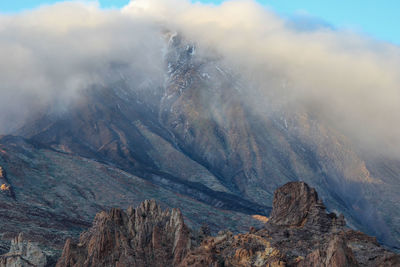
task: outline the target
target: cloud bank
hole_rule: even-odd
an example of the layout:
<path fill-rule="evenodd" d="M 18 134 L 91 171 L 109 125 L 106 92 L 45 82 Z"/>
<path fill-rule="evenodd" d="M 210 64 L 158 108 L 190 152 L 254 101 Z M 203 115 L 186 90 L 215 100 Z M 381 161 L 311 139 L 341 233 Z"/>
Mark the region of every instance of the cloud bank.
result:
<path fill-rule="evenodd" d="M 121 76 L 109 75 L 111 71 L 115 71 L 117 66 L 124 66 L 124 71 L 128 73 L 133 81 L 138 84 L 142 83 L 148 76 L 160 76 L 162 71 L 162 41 L 159 35 L 159 26 L 142 19 L 136 19 L 130 16 L 122 15 L 120 11 L 106 11 L 99 9 L 97 4 L 67 2 L 49 6 L 45 6 L 33 11 L 11 16 L 0 16 L 0 113 L 0 129 L 2 133 L 9 133 L 17 127 L 35 111 L 45 106 L 50 106 L 50 110 L 57 112 L 61 111 L 78 97 L 80 91 L 95 85 L 111 83 Z"/>
<path fill-rule="evenodd" d="M 17 122 L 26 117 L 33 106 L 54 102 L 54 96 L 72 100 L 76 92 L 93 84 L 106 82 L 104 78 L 112 63 L 125 63 L 138 82 L 148 76 L 162 77 L 162 53 L 164 42 L 160 34 L 163 29 L 180 32 L 188 39 L 198 43 L 200 56 L 210 48 L 222 57 L 225 64 L 247 82 L 249 95 L 254 96 L 254 102 L 279 102 L 287 106 L 301 105 L 345 131 L 354 139 L 373 149 L 387 145 L 384 149 L 392 154 L 400 153 L 400 47 L 343 30 L 337 30 L 323 24 L 313 25 L 308 19 L 303 26 L 301 19 L 287 21 L 253 1 L 229 1 L 217 6 L 190 2 L 185 0 L 134 0 L 123 9 L 111 11 L 100 10 L 96 4 L 64 3 L 17 15 L 0 17 L 0 112 L 8 115 L 0 117 L 0 124 L 5 126 L 12 115 Z M 17 125 L 8 125 L 9 130 Z M 266 106 L 260 103 L 260 110 Z"/>
<path fill-rule="evenodd" d="M 190 3 L 186 1 L 138 0 L 131 2 L 122 12 L 138 16 L 144 14 L 172 28 L 177 28 L 190 38 L 200 43 L 199 47 L 211 47 L 217 50 L 231 67 L 243 76 L 249 84 L 250 95 L 255 96 L 254 101 L 260 101 L 260 95 L 266 96 L 261 101 L 270 100 L 284 102 L 289 106 L 301 104 L 314 113 L 343 130 L 353 138 L 369 148 L 389 151 L 398 155 L 400 144 L 400 59 L 400 47 L 379 41 L 344 30 L 335 30 L 328 24 L 315 20 L 315 26 L 309 18 L 288 21 L 265 9 L 254 1 L 229 1 L 217 6 Z M 265 103 L 260 104 L 265 109 Z"/>

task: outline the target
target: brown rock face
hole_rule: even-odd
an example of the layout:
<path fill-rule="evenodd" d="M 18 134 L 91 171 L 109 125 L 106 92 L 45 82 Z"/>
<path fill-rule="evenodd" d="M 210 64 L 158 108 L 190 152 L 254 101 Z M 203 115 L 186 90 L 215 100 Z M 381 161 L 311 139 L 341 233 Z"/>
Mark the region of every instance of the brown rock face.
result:
<path fill-rule="evenodd" d="M 334 236 L 331 241 L 327 244 L 327 247 L 323 249 L 319 249 L 315 250 L 306 256 L 304 260 L 299 262 L 299 266 L 309 267 L 311 266 L 315 267 L 322 266 L 330 266 L 335 267 L 348 266 L 350 267 L 355 266 L 359 266 L 351 249 L 347 247 L 346 241 L 342 238 L 338 236 Z"/>
<path fill-rule="evenodd" d="M 388 251 L 380 246 L 374 238 L 345 227 L 344 218 L 327 213 L 315 190 L 303 182 L 287 183 L 275 191 L 273 212 L 270 219 L 261 230 L 253 228 L 249 233 L 234 235 L 229 231 L 221 231 L 216 237 L 204 236 L 207 226 L 200 230 L 201 244 L 192 248 L 188 229 L 185 225 L 179 210 L 164 211 L 153 201 L 145 201 L 136 209 L 129 208 L 127 213 L 115 208 L 109 213 L 103 212 L 97 215 L 92 228 L 81 235 L 79 244 L 75 244 L 69 239 L 66 244 L 62 256 L 59 260 L 57 266 L 145 266 L 214 267 L 241 266 L 245 267 L 256 266 L 282 267 L 287 266 L 299 267 L 400 266 L 400 256 Z"/>
<path fill-rule="evenodd" d="M 303 225 L 305 221 L 311 210 L 317 205 L 318 201 L 318 196 L 317 192 L 306 184 L 302 182 L 299 183 L 295 182 L 291 182 L 281 187 L 275 191 L 273 202 L 273 206 L 274 208 L 270 215 L 270 221 L 274 223 L 279 225 L 294 226 L 298 226 Z"/>
<path fill-rule="evenodd" d="M 319 198 L 315 189 L 309 187 L 305 182 L 290 182 L 277 189 L 274 194 L 273 205 L 273 209 L 270 216 L 270 223 L 281 226 L 294 227 L 301 227 L 305 226 L 309 228 L 316 228 L 321 231 L 325 232 L 329 230 L 333 227 L 340 227 L 346 225 L 343 216 L 339 216 L 339 218 L 333 213 L 326 214 L 326 208 Z"/>
<path fill-rule="evenodd" d="M 70 239 L 66 243 L 62 255 L 56 266 L 144 266 L 173 266 L 180 262 L 187 252 L 190 247 L 189 231 L 183 221 L 181 212 L 177 209 L 162 211 L 155 201 L 146 201 L 142 203 L 136 209 L 130 208 L 125 212 L 119 209 L 112 209 L 109 213 L 105 212 L 99 213 L 94 220 L 93 227 L 81 235 L 79 243 L 75 244 Z"/>
<path fill-rule="evenodd" d="M 191 266 L 195 267 L 206 266 L 275 266 L 320 267 L 375 266 L 400 266 L 400 256 L 390 252 L 379 246 L 375 239 L 364 234 L 346 228 L 343 216 L 338 217 L 334 214 L 326 214 L 325 207 L 314 189 L 302 182 L 292 182 L 278 188 L 275 192 L 271 217 L 263 229 L 253 230 L 246 234 L 232 235 L 224 233 L 216 237 L 205 239 L 199 247 L 189 252 L 180 266 Z"/>
<path fill-rule="evenodd" d="M 261 232 L 270 237 L 272 240 L 271 244 L 279 250 L 285 257 L 285 262 L 290 266 L 332 266 L 336 267 L 345 266 L 396 266 L 396 264 L 391 264 L 383 263 L 389 259 L 394 262 L 400 259 L 398 255 L 391 253 L 380 247 L 375 238 L 370 237 L 362 233 L 351 230 L 345 227 L 345 221 L 343 215 L 337 216 L 333 213 L 327 213 L 325 207 L 314 188 L 311 188 L 306 184 L 302 182 L 292 182 L 286 184 L 275 191 L 273 205 L 273 210 L 269 221 Z"/>

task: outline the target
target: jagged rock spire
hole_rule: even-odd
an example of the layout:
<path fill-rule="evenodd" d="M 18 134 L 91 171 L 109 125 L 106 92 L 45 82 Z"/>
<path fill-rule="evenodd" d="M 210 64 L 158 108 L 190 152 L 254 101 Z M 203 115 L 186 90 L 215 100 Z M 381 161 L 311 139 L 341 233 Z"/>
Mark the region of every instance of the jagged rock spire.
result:
<path fill-rule="evenodd" d="M 320 200 L 316 191 L 314 188 L 310 188 L 305 182 L 289 182 L 276 190 L 274 194 L 273 209 L 271 213 L 269 222 L 278 225 L 293 227 L 300 227 L 317 228 L 317 229 L 325 232 L 334 227 L 340 227 L 345 225 L 344 217 L 341 214 L 338 218 L 335 213 L 327 213 L 326 208 L 321 199 Z"/>
<path fill-rule="evenodd" d="M 62 255 L 57 264 L 58 267 L 67 266 L 163 266 L 172 266 L 181 261 L 190 247 L 190 242 L 189 231 L 187 227 L 184 223 L 182 215 L 179 209 L 164 210 L 153 200 L 146 200 L 135 209 L 131 207 L 125 212 L 120 209 L 111 209 L 110 212 L 102 212 L 97 215 L 94 221 L 92 228 L 82 234 L 79 243 L 75 244 L 70 239 L 66 243 Z"/>

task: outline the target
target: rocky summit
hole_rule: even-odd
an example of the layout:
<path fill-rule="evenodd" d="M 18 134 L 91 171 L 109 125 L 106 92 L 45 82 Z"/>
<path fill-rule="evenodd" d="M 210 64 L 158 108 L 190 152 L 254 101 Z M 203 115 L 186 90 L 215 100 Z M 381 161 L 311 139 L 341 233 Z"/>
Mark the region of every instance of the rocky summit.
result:
<path fill-rule="evenodd" d="M 314 188 L 310 188 L 305 182 L 290 182 L 275 191 L 271 216 L 266 224 L 258 229 L 251 227 L 249 232 L 235 235 L 229 231 L 221 231 L 215 236 L 205 236 L 189 229 L 185 224 L 180 209 L 164 210 L 153 200 L 143 202 L 135 209 L 130 207 L 126 212 L 119 209 L 98 213 L 91 229 L 82 233 L 78 242 L 67 240 L 61 257 L 57 263 L 57 267 L 88 266 L 191 266 L 195 267 L 208 266 L 218 267 L 227 266 L 328 266 L 332 267 L 351 266 L 400 266 L 400 256 L 381 247 L 375 238 L 346 227 L 343 215 L 338 216 L 334 213 L 327 213 L 324 205 Z"/>

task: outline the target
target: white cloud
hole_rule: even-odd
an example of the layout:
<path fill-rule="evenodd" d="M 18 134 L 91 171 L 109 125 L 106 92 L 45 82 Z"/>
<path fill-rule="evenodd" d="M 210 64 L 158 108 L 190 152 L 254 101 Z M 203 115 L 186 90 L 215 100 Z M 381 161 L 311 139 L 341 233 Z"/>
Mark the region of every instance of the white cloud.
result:
<path fill-rule="evenodd" d="M 351 32 L 336 30 L 326 27 L 311 27 L 306 31 L 297 29 L 281 18 L 253 1 L 229 1 L 217 6 L 190 2 L 183 0 L 135 0 L 121 10 L 107 11 L 101 10 L 94 4 L 64 3 L 17 15 L 0 17 L 0 75 L 1 111 L 9 110 L 16 114 L 25 113 L 18 110 L 14 112 L 12 106 L 27 101 L 26 95 L 35 95 L 44 103 L 60 93 L 73 96 L 75 91 L 101 81 L 110 62 L 125 62 L 141 74 L 159 72 L 162 63 L 160 57 L 162 42 L 159 35 L 161 28 L 182 32 L 185 37 L 198 43 L 200 48 L 212 48 L 224 58 L 226 64 L 241 74 L 252 86 L 249 92 L 258 99 L 262 93 L 266 98 L 275 95 L 277 101 L 284 101 L 288 104 L 303 103 L 337 126 L 343 128 L 355 138 L 378 147 L 381 142 L 389 142 L 396 152 L 400 146 L 400 47 L 370 39 Z M 288 86 L 282 88 L 282 81 Z M 1 123 L 7 120 L 1 117 Z"/>
<path fill-rule="evenodd" d="M 400 47 L 379 41 L 344 30 L 335 30 L 330 27 L 311 27 L 306 31 L 297 29 L 284 20 L 253 1 L 230 1 L 218 6 L 199 4 L 191 4 L 187 1 L 135 0 L 123 10 L 127 13 L 146 15 L 169 27 L 177 29 L 190 39 L 200 43 L 199 47 L 212 47 L 225 58 L 227 64 L 234 69 L 259 90 L 251 91 L 257 100 L 262 93 L 269 97 L 274 94 L 274 100 L 286 101 L 288 105 L 303 103 L 334 125 L 343 129 L 355 139 L 364 141 L 363 144 L 378 148 L 387 143 L 392 150 L 397 153 L 400 147 L 400 82 Z M 284 90 L 281 85 L 283 81 L 287 85 Z M 143 9 L 137 8 L 146 5 Z"/>
<path fill-rule="evenodd" d="M 87 4 L 72 2 L 66 2 L 49 6 L 45 6 L 36 10 L 16 15 L 0 17 L 0 113 L 0 122 L 2 132 L 8 132 L 19 125 L 27 116 L 31 116 L 35 109 L 44 105 L 60 104 L 67 105 L 79 91 L 95 84 L 103 84 L 110 81 L 104 81 L 105 74 L 110 71 L 110 65 L 114 63 L 126 64 L 130 74 L 136 77 L 154 74 L 161 75 L 162 63 L 161 59 L 162 41 L 159 36 L 159 27 L 149 22 L 122 15 L 120 11 L 108 11 L 100 10 L 96 4 Z M 137 83 L 141 82 L 139 77 Z"/>

